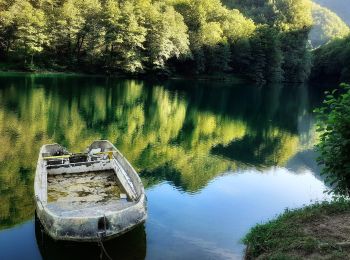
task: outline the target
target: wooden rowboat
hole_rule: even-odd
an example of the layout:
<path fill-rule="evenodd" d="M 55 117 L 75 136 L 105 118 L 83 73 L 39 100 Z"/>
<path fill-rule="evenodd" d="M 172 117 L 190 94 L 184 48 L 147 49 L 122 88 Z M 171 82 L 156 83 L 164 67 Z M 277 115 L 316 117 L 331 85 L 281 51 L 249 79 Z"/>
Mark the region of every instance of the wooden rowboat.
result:
<path fill-rule="evenodd" d="M 34 186 L 37 216 L 45 230 L 51 237 L 57 240 L 84 241 L 90 242 L 106 240 L 123 234 L 146 220 L 147 214 L 146 198 L 143 185 L 137 173 L 123 155 L 107 140 L 93 142 L 85 153 L 72 154 L 58 144 L 45 145 L 41 148 L 37 165 Z"/>

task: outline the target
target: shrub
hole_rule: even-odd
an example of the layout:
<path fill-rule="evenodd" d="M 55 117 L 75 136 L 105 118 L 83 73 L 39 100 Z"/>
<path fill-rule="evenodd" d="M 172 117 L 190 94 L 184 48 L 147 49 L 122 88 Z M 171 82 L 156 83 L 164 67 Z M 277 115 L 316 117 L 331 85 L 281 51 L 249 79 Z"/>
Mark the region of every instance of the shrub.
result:
<path fill-rule="evenodd" d="M 334 90 L 331 92 L 326 92 L 326 97 L 323 103 L 323 106 L 315 110 L 318 121 L 317 130 L 320 134 L 320 140 L 316 147 L 319 152 L 318 163 L 323 166 L 322 174 L 325 178 L 326 183 L 330 184 L 333 191 L 338 194 L 345 195 L 350 195 L 350 114 L 350 85 L 345 84 L 341 84 L 341 91 Z"/>

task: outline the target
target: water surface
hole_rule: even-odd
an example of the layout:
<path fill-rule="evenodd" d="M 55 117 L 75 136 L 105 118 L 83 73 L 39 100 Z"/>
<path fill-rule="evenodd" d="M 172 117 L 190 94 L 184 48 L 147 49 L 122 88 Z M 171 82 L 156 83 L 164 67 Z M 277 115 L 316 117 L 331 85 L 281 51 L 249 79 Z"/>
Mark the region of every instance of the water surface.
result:
<path fill-rule="evenodd" d="M 314 118 L 312 111 L 322 100 L 322 91 L 305 86 L 296 87 L 275 85 L 262 88 L 245 84 L 236 84 L 228 82 L 174 80 L 163 82 L 154 82 L 60 75 L 47 75 L 11 74 L 0 74 L 0 259 L 100 259 L 100 248 L 95 245 L 56 243 L 45 236 L 34 220 L 33 183 L 36 162 L 40 146 L 46 143 L 58 142 L 73 152 L 83 151 L 94 139 L 108 139 L 116 145 L 141 175 L 148 197 L 149 216 L 146 224 L 124 236 L 106 243 L 107 252 L 116 259 L 242 259 L 244 247 L 240 241 L 250 227 L 274 217 L 287 208 L 295 208 L 327 198 L 312 149 L 316 139 Z"/>

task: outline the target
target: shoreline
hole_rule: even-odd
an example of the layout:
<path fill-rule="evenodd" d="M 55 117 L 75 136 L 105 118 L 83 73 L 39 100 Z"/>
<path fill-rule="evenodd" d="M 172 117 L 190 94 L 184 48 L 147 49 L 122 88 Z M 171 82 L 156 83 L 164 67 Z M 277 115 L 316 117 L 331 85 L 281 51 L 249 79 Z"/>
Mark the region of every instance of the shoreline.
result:
<path fill-rule="evenodd" d="M 194 75 L 189 76 L 176 74 L 166 77 L 162 77 L 152 74 L 137 75 L 119 74 L 113 74 L 91 73 L 84 72 L 64 71 L 66 72 L 60 71 L 45 70 L 37 71 L 13 70 L 2 70 L 0 67 L 0 75 L 8 73 L 18 74 L 47 75 L 53 76 L 57 75 L 60 76 L 93 77 L 100 77 L 120 79 L 152 80 L 158 81 L 175 80 L 184 80 L 207 81 L 213 81 L 232 82 L 238 84 L 251 84 L 255 85 L 259 87 L 262 86 L 278 84 L 287 85 L 296 85 L 298 86 L 306 84 L 312 86 L 316 84 L 321 84 L 326 90 L 330 84 L 339 85 L 339 81 L 318 81 L 310 80 L 303 83 L 301 82 L 275 82 L 267 83 L 263 85 L 258 84 L 249 80 L 245 78 L 240 75 L 230 74 L 222 74 L 222 73 L 215 75 L 206 74 Z"/>
<path fill-rule="evenodd" d="M 21 74 L 46 75 L 61 75 L 74 76 L 103 77 L 107 77 L 125 79 L 153 80 L 194 80 L 209 81 L 213 80 L 218 81 L 231 81 L 237 83 L 253 83 L 241 75 L 225 73 L 207 74 L 190 75 L 186 75 L 176 74 L 168 76 L 161 76 L 154 74 L 140 74 L 136 75 L 126 74 L 117 74 L 93 73 L 70 71 L 61 71 L 47 70 L 29 71 L 17 69 L 9 69 L 5 70 L 0 67 L 0 74 L 8 73 Z"/>
<path fill-rule="evenodd" d="M 305 258 L 318 259 L 322 256 L 322 259 L 348 259 L 350 256 L 350 202 L 344 199 L 339 199 L 338 201 L 317 203 L 300 209 L 291 210 L 287 210 L 275 219 L 263 224 L 259 224 L 253 227 L 242 241 L 246 246 L 245 259 L 296 259 Z"/>

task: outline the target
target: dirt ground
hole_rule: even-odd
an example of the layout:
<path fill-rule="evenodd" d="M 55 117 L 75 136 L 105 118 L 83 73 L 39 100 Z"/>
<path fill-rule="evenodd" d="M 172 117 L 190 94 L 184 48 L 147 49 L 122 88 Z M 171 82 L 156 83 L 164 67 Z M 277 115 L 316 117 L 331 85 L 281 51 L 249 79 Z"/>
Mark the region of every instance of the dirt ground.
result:
<path fill-rule="evenodd" d="M 343 259 L 350 259 L 350 202 L 337 202 L 335 203 L 328 203 L 316 205 L 284 213 L 276 219 L 264 224 L 255 226 L 243 241 L 247 246 L 245 259 L 274 259 L 278 260 L 291 259 L 320 259 L 324 260 Z"/>
<path fill-rule="evenodd" d="M 314 259 L 350 259 L 350 213 L 345 213 L 341 214 L 328 216 L 326 214 L 319 219 L 313 222 L 307 223 L 303 229 L 304 232 L 311 237 L 316 238 L 319 242 L 319 248 L 309 255 L 308 256 L 299 254 L 299 256 L 303 258 Z"/>

